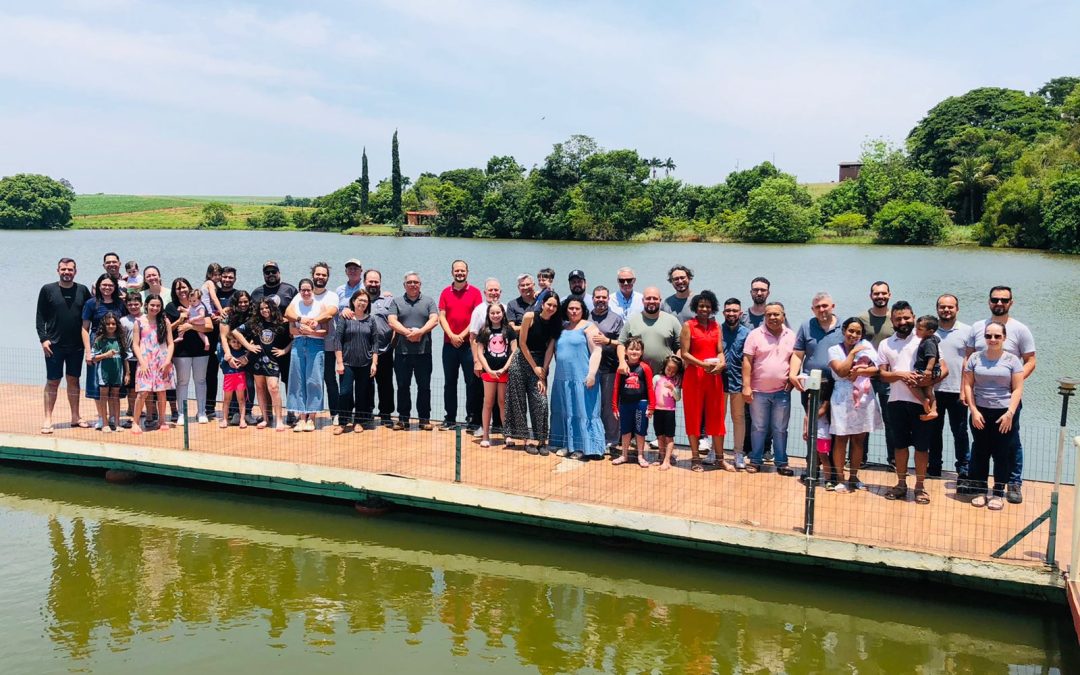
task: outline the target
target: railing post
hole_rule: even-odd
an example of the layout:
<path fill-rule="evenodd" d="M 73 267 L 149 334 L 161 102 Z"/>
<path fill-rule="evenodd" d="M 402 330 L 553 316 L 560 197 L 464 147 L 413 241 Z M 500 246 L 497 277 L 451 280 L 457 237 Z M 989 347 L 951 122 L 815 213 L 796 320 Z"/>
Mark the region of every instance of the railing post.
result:
<path fill-rule="evenodd" d="M 189 426 L 190 422 L 189 407 L 189 401 L 185 396 L 182 400 L 181 407 L 181 411 L 184 420 L 183 427 L 183 450 L 190 450 L 189 437 Z"/>
<path fill-rule="evenodd" d="M 1076 382 L 1070 378 L 1059 378 L 1059 393 L 1062 398 L 1062 403 L 1055 472 L 1054 488 L 1051 495 L 1049 532 L 1045 559 L 1045 563 L 1052 568 L 1057 568 L 1056 555 L 1056 545 L 1059 496 L 1063 464 L 1069 399 L 1074 393 Z"/>
<path fill-rule="evenodd" d="M 809 392 L 807 410 L 807 473 L 805 485 L 804 512 L 804 533 L 808 536 L 812 536 L 814 529 L 816 487 L 818 468 L 816 444 L 817 436 L 817 411 L 819 407 L 819 401 L 821 381 L 821 371 L 815 369 L 810 372 L 806 387 Z"/>
<path fill-rule="evenodd" d="M 1080 575 L 1080 570 L 1077 569 L 1080 565 L 1080 526 L 1076 525 L 1080 522 L 1080 499 L 1077 499 L 1077 486 L 1074 485 L 1074 506 L 1070 558 L 1070 564 L 1068 572 L 1068 581 L 1076 581 Z M 1074 437 L 1074 445 L 1077 451 L 1075 455 L 1075 471 L 1074 476 L 1080 478 L 1080 436 Z"/>
<path fill-rule="evenodd" d="M 454 483 L 461 483 L 462 436 L 462 429 L 461 425 L 455 425 L 455 474 Z"/>

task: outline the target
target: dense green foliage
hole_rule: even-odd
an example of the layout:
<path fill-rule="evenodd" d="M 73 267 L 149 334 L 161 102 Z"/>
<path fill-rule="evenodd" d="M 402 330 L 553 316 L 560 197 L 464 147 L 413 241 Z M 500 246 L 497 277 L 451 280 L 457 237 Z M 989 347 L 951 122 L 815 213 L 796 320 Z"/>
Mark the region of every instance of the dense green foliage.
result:
<path fill-rule="evenodd" d="M 395 223 L 399 223 L 403 220 L 402 201 L 402 179 L 400 167 L 398 136 L 397 130 L 395 130 L 392 139 L 392 162 L 391 185 L 392 190 L 390 207 L 392 216 L 389 222 Z"/>
<path fill-rule="evenodd" d="M 70 186 L 42 175 L 32 174 L 18 174 L 0 179 L 0 229 L 54 229 L 70 227 L 72 221 L 71 210 L 75 195 Z"/>
<path fill-rule="evenodd" d="M 1075 171 L 1051 182 L 1048 187 L 1048 193 L 1044 205 L 1044 214 L 1048 236 L 1052 249 L 1072 253 L 1080 253 L 1080 171 Z"/>
<path fill-rule="evenodd" d="M 360 190 L 360 197 L 359 208 L 362 215 L 368 213 L 369 209 L 369 202 L 370 184 L 368 162 L 366 146 L 362 149 L 362 153 L 361 164 L 362 162 L 361 176 L 359 180 Z"/>
<path fill-rule="evenodd" d="M 884 205 L 876 215 L 873 222 L 881 243 L 926 245 L 937 243 L 941 238 L 945 227 L 948 223 L 948 217 L 942 208 L 918 201 L 893 200 Z"/>
<path fill-rule="evenodd" d="M 256 212 L 247 217 L 245 221 L 249 227 L 260 229 L 279 229 L 288 227 L 290 224 L 290 220 L 286 211 L 279 207 L 275 206 L 267 209 Z"/>
<path fill-rule="evenodd" d="M 233 212 L 232 206 L 226 203 L 218 201 L 213 201 L 204 205 L 201 210 L 201 216 L 199 222 L 199 227 L 214 228 L 223 227 L 228 224 L 229 217 Z"/>
<path fill-rule="evenodd" d="M 867 224 L 867 217 L 861 213 L 849 212 L 835 215 L 826 222 L 826 227 L 841 237 L 849 237 L 864 229 Z"/>

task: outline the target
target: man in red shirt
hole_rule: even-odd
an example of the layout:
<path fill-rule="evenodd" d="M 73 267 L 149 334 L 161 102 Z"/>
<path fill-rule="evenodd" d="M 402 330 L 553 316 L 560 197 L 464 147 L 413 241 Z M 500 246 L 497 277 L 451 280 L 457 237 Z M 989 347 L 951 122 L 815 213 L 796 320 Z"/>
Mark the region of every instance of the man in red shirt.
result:
<path fill-rule="evenodd" d="M 479 428 L 482 401 L 479 391 L 479 379 L 475 376 L 473 358 L 469 337 L 469 324 L 474 309 L 484 302 L 480 290 L 468 283 L 468 264 L 462 260 L 455 260 L 452 264 L 452 283 L 442 291 L 439 300 L 439 322 L 444 332 L 444 342 L 442 352 L 442 361 L 444 376 L 444 401 L 445 417 L 440 429 L 447 430 L 452 429 L 456 423 L 457 405 L 458 369 L 464 374 L 466 393 L 466 424 L 469 429 Z"/>

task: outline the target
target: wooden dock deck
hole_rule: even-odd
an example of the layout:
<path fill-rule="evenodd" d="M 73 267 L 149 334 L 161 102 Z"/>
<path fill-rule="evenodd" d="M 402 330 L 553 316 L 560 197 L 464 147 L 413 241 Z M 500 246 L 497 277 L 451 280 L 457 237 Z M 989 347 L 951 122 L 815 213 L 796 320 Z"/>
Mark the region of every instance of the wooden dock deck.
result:
<path fill-rule="evenodd" d="M 496 442 L 488 449 L 467 433 L 460 436 L 460 467 L 455 432 L 380 429 L 334 437 L 325 418 L 317 432 L 301 433 L 189 424 L 186 451 L 183 427 L 166 431 L 105 433 L 58 424 L 51 435 L 40 434 L 40 386 L 0 385 L 5 405 L 0 413 L 0 459 L 121 468 L 205 480 L 351 498 L 373 495 L 392 502 L 573 531 L 621 537 L 717 552 L 986 588 L 1002 593 L 1064 600 L 1062 573 L 1045 563 L 1049 523 L 1042 524 L 999 559 L 990 555 L 1049 507 L 1052 483 L 1026 481 L 1024 503 L 996 512 L 975 508 L 955 494 L 955 481 L 949 478 L 927 481 L 931 504 L 886 500 L 882 495 L 894 482 L 893 474 L 871 468 L 860 473 L 868 489 L 850 495 L 816 490 L 814 535 L 804 535 L 806 491 L 801 482 L 768 471 L 754 475 L 711 470 L 701 474 L 688 471 L 688 450 L 680 449 L 679 467 L 665 472 L 636 465 L 533 456 Z M 1071 539 L 1074 487 L 1063 486 L 1059 503 L 1055 560 L 1058 570 L 1067 564 Z M 56 420 L 66 420 L 67 404 L 61 391 Z M 89 418 L 93 402 L 83 401 L 83 415 Z"/>

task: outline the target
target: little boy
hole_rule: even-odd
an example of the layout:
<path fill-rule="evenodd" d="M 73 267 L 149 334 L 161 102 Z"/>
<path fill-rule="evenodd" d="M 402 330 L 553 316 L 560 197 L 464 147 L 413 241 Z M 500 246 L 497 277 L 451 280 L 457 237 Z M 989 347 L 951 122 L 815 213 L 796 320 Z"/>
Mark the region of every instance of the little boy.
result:
<path fill-rule="evenodd" d="M 914 369 L 920 376 L 920 385 L 912 389 L 913 393 L 921 400 L 925 413 L 919 417 L 924 421 L 935 419 L 938 415 L 933 382 L 941 377 L 939 338 L 935 335 L 939 325 L 936 317 L 931 315 L 924 315 L 917 320 L 916 327 L 916 335 L 921 341 L 918 348 L 914 365 Z"/>
<path fill-rule="evenodd" d="M 222 388 L 224 398 L 222 410 L 227 411 L 235 394 L 239 410 L 244 411 L 246 402 L 246 371 L 249 360 L 249 354 L 235 334 L 230 333 L 227 339 L 230 351 L 235 362 L 235 366 L 225 357 L 222 345 L 218 346 L 217 354 L 223 376 Z M 246 417 L 241 414 L 239 428 L 247 428 Z M 227 414 L 219 423 L 219 427 L 225 429 L 228 425 Z"/>

